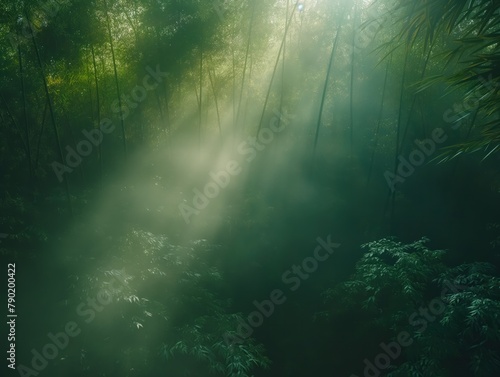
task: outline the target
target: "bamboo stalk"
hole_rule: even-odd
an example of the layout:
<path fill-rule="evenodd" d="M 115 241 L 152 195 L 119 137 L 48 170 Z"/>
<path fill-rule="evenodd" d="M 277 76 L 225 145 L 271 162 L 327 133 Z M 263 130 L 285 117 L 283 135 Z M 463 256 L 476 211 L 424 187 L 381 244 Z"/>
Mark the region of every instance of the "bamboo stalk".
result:
<path fill-rule="evenodd" d="M 320 105 L 316 127 L 314 142 L 313 147 L 313 152 L 312 163 L 314 167 L 314 164 L 319 136 L 321 125 L 321 121 L 324 107 L 329 80 L 331 73 L 335 53 L 337 49 L 340 31 L 342 25 L 339 19 L 339 24 L 338 24 L 333 42 L 328 64 L 327 69 Z"/>
<path fill-rule="evenodd" d="M 296 10 L 298 4 L 300 0 L 297 0 L 293 8 L 290 16 L 288 20 L 282 40 L 273 70 L 273 71 L 265 99 L 264 104 L 259 123 L 257 131 L 257 136 L 260 131 L 262 126 L 265 113 L 269 99 L 272 86 L 277 69 L 283 49 L 288 32 L 291 21 Z"/>
<path fill-rule="evenodd" d="M 114 72 L 114 76 L 116 88 L 118 99 L 118 104 L 120 109 L 122 109 L 122 102 L 117 70 L 116 60 L 115 56 L 113 39 L 111 29 L 111 24 L 108 9 L 107 0 L 102 0 L 104 1 L 106 21 L 111 50 L 112 60 Z M 127 158 L 127 146 L 125 129 L 124 118 L 123 116 L 120 116 L 122 136 L 123 140 L 123 146 L 124 150 L 125 158 Z"/>
<path fill-rule="evenodd" d="M 242 79 L 238 103 L 238 107 L 235 127 L 238 123 L 241 111 L 241 105 L 246 75 L 246 70 L 247 66 L 250 47 L 253 28 L 255 15 L 256 5 L 257 0 L 253 0 L 252 11 L 251 15 L 249 28 L 246 48 L 244 66 L 243 68 Z"/>
<path fill-rule="evenodd" d="M 388 78 L 388 73 L 390 66 L 392 62 L 392 54 L 391 59 L 388 61 L 385 72 L 384 81 L 381 99 L 378 115 L 378 119 L 377 126 L 375 134 L 375 143 L 371 158 L 367 181 L 367 185 L 369 184 L 373 170 L 375 155 L 378 145 L 379 132 L 382 121 L 383 110 Z"/>
<path fill-rule="evenodd" d="M 51 119 L 56 140 L 57 148 L 60 160 L 63 165 L 65 163 L 59 135 L 57 128 L 53 106 L 50 95 L 42 61 L 41 58 L 36 40 L 34 36 L 36 34 L 31 30 L 31 37 L 34 47 L 42 79 L 45 94 L 48 102 L 49 112 Z M 68 203 L 68 207 L 70 215 L 72 216 L 73 212 L 70 193 L 68 180 L 66 175 L 63 175 L 63 179 Z M 25 15 L 28 23 L 31 29 L 31 23 L 29 19 L 27 12 Z"/>
<path fill-rule="evenodd" d="M 26 144 L 26 148 L 28 163 L 28 168 L 29 180 L 31 181 L 33 177 L 33 167 L 31 153 L 30 138 L 29 134 L 27 109 L 25 89 L 24 76 L 24 70 L 22 58 L 21 43 L 18 43 L 17 47 L 18 51 L 18 56 L 20 76 L 23 108 L 24 126 Z"/>

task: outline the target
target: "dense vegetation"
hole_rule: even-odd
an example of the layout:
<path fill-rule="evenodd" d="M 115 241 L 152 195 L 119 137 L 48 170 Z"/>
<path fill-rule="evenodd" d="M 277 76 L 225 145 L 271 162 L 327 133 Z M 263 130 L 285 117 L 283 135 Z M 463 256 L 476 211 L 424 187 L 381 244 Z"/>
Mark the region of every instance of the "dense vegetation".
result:
<path fill-rule="evenodd" d="M 33 376 L 307 376 L 498 376 L 500 371 L 500 218 L 500 43 L 500 3 L 489 0 L 274 0 L 79 0 L 29 0 L 0 3 L 0 154 L 0 248 L 3 269 L 15 262 L 15 326 L 15 362 L 6 362 L 8 375 Z"/>

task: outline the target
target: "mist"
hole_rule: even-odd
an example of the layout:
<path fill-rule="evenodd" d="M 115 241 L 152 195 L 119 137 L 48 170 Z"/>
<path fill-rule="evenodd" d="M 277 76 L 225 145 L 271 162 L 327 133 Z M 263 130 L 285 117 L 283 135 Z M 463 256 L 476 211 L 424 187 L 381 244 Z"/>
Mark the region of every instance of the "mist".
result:
<path fill-rule="evenodd" d="M 442 0 L 410 4 L 404 1 L 290 0 L 262 1 L 95 0 L 77 3 L 48 1 L 1 5 L 0 155 L 0 251 L 6 276 L 7 324 L 7 376 L 148 376 L 152 375 L 258 377 L 263 376 L 498 376 L 499 242 L 499 136 L 498 5 L 488 1 L 450 3 Z"/>

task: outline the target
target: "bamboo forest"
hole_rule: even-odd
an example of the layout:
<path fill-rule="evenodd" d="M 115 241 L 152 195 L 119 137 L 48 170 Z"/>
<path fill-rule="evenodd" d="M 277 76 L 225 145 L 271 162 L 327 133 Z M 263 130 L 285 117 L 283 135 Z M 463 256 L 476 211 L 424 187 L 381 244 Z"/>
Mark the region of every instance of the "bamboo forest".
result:
<path fill-rule="evenodd" d="M 3 318 L 2 376 L 41 377 L 312 377 L 499 377 L 500 371 L 500 1 L 492 0 L 0 0 L 0 244 Z"/>

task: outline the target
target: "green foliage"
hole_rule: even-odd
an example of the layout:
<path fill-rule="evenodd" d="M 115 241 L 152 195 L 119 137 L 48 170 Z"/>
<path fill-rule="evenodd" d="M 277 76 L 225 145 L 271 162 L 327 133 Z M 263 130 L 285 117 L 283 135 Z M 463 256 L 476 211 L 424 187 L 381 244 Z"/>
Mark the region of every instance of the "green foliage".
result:
<path fill-rule="evenodd" d="M 114 302 L 97 315 L 94 336 L 113 345 L 114 354 L 118 361 L 131 351 L 135 356 L 129 360 L 129 367 L 140 371 L 146 361 L 158 363 L 165 372 L 174 373 L 179 369 L 186 375 L 197 375 L 209 371 L 217 376 L 231 376 L 248 377 L 253 369 L 269 366 L 269 360 L 264 355 L 264 348 L 251 338 L 246 340 L 245 344 L 232 346 L 225 342 L 224 334 L 236 330 L 241 316 L 230 313 L 228 302 L 220 298 L 217 293 L 223 280 L 218 271 L 207 262 L 213 247 L 204 240 L 195 241 L 185 246 L 175 245 L 167 237 L 133 229 L 119 244 L 120 253 L 111 250 L 111 255 L 120 255 L 113 263 L 113 268 L 100 269 L 99 273 L 89 275 L 86 280 L 89 284 L 83 285 L 82 300 L 86 297 L 95 297 L 98 290 L 105 290 L 111 293 Z M 93 358 L 99 358 L 99 346 L 88 351 L 89 369 Z M 114 280 L 119 280 L 121 284 L 110 284 Z M 102 367 L 111 368 L 110 364 Z M 131 265 L 130 260 L 137 261 Z M 110 323 L 112 317 L 117 319 Z"/>
<path fill-rule="evenodd" d="M 167 359 L 176 356 L 177 354 L 188 355 L 201 362 L 206 363 L 211 373 L 222 376 L 241 377 L 250 377 L 251 371 L 255 368 L 266 368 L 270 365 L 270 360 L 264 356 L 264 349 L 262 345 L 257 344 L 255 340 L 251 338 L 245 341 L 245 343 L 237 345 L 229 345 L 220 336 L 220 334 L 228 331 L 228 329 L 235 329 L 243 318 L 239 315 L 231 314 L 229 315 L 221 315 L 213 317 L 200 317 L 195 320 L 193 325 L 185 326 L 179 329 L 181 340 L 168 349 L 167 345 L 164 346 L 164 354 Z"/>
<path fill-rule="evenodd" d="M 500 370 L 500 359 L 497 352 L 500 346 L 500 280 L 494 267 L 487 263 L 464 264 L 449 269 L 442 263 L 444 251 L 430 249 L 426 245 L 427 240 L 423 239 L 406 245 L 387 238 L 363 245 L 367 252 L 358 263 L 351 279 L 325 292 L 326 304 L 335 303 L 337 310 L 322 313 L 327 316 L 354 308 L 368 313 L 372 324 L 390 330 L 394 337 L 398 332 L 410 330 L 408 324 L 414 326 L 415 315 L 423 308 L 429 308 L 432 302 L 442 307 L 442 312 L 427 320 L 426 325 L 411 331 L 414 342 L 403 350 L 403 356 L 394 362 L 397 366 L 387 376 L 451 376 L 462 375 L 464 367 L 470 376 L 497 376 Z"/>
<path fill-rule="evenodd" d="M 417 342 L 408 349 L 407 360 L 401 366 L 402 370 L 413 370 L 417 376 L 434 375 L 432 370 L 441 370 L 439 375 L 450 376 L 458 374 L 461 367 L 466 369 L 471 376 L 496 376 L 500 371 L 500 358 L 497 351 L 500 345 L 500 319 L 498 315 L 500 311 L 500 281 L 493 266 L 487 263 L 475 263 L 462 265 L 446 270 L 437 278 L 437 282 L 444 285 L 447 280 L 459 288 L 458 292 L 446 294 L 445 301 L 446 306 L 444 311 L 435 322 L 431 322 L 428 329 L 417 334 L 415 338 Z M 399 369 L 389 376 L 398 376 L 409 375 L 400 372 Z M 454 361 L 456 365 L 450 367 L 450 360 Z"/>
<path fill-rule="evenodd" d="M 500 4 L 495 1 L 484 0 L 478 1 L 461 0 L 457 1 L 439 0 L 428 0 L 420 3 L 403 1 L 396 1 L 395 13 L 400 15 L 401 29 L 397 39 L 404 39 L 409 47 L 413 47 L 424 38 L 427 47 L 441 35 L 450 40 L 442 49 L 441 57 L 452 67 L 452 71 L 441 75 L 441 81 L 455 89 L 459 89 L 462 94 L 462 105 L 467 104 L 457 117 L 462 124 L 465 117 L 469 121 L 471 129 L 467 135 L 467 139 L 446 149 L 440 157 L 444 161 L 456 157 L 463 153 L 481 152 L 486 157 L 498 152 L 500 141 L 500 122 L 498 118 L 500 111 L 500 94 L 499 90 L 500 78 Z M 436 82 L 436 77 L 431 77 L 429 81 L 425 80 L 421 88 L 426 88 Z M 451 63 L 457 63 L 454 67 Z"/>
<path fill-rule="evenodd" d="M 429 250 L 425 245 L 428 240 L 424 238 L 410 244 L 405 244 L 387 238 L 361 245 L 367 251 L 357 264 L 356 271 L 351 279 L 325 292 L 326 301 L 331 301 L 335 298 L 339 308 L 356 306 L 375 314 L 391 311 L 397 319 L 391 318 L 378 317 L 374 321 L 380 321 L 384 324 L 401 322 L 414 305 L 424 300 L 425 292 L 430 282 L 438 273 L 444 269 L 442 262 L 444 251 L 438 250 Z M 346 290 L 349 294 L 345 294 Z"/>

